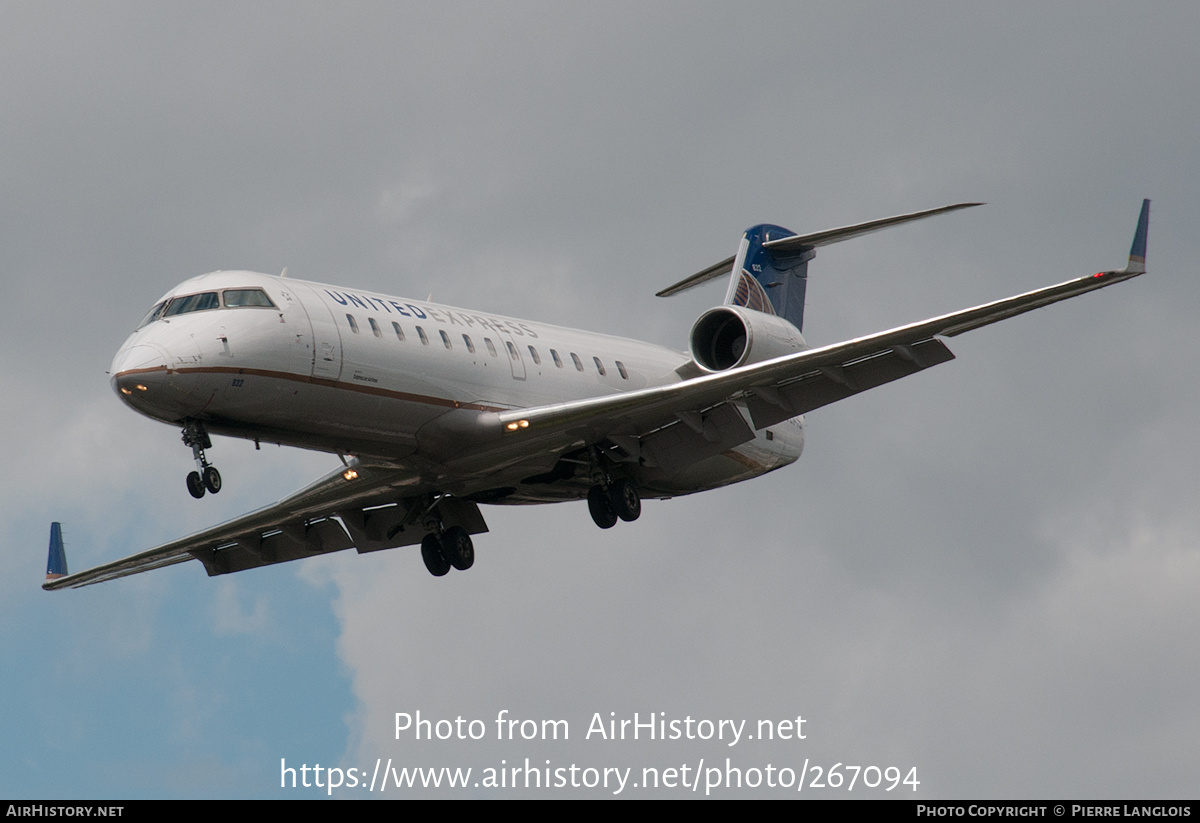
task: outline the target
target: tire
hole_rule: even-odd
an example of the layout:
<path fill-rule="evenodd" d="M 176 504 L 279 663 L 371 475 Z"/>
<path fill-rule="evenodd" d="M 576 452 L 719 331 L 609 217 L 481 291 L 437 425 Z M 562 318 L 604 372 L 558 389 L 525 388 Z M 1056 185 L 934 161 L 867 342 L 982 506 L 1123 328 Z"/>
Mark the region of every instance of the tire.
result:
<path fill-rule="evenodd" d="M 216 494 L 222 489 L 222 479 L 217 469 L 213 466 L 209 466 L 204 469 L 203 478 L 204 487 L 211 493 Z"/>
<path fill-rule="evenodd" d="M 433 576 L 440 577 L 446 575 L 450 569 L 450 564 L 444 557 L 438 537 L 435 533 L 429 533 L 422 539 L 421 546 L 422 558 L 427 569 Z"/>
<path fill-rule="evenodd" d="M 610 496 L 602 487 L 597 485 L 590 489 L 588 495 L 588 505 L 589 511 L 596 525 L 603 529 L 610 529 L 616 524 L 618 516 Z"/>
<path fill-rule="evenodd" d="M 187 475 L 186 484 L 189 492 L 194 498 L 199 499 L 203 497 L 205 493 L 205 485 L 198 471 L 193 471 Z"/>
<path fill-rule="evenodd" d="M 609 493 L 613 508 L 617 516 L 622 520 L 629 522 L 637 520 L 641 512 L 641 501 L 639 492 L 632 480 L 622 479 L 616 481 L 609 486 Z"/>
<path fill-rule="evenodd" d="M 463 527 L 455 526 L 447 530 L 441 539 L 442 556 L 457 570 L 464 571 L 472 567 L 475 558 L 472 539 Z"/>

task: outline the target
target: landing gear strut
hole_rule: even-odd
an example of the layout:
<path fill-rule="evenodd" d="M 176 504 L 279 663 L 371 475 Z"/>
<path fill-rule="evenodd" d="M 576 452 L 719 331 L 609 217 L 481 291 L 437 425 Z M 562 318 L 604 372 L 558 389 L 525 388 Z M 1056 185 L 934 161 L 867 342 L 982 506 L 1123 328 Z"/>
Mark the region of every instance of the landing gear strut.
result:
<path fill-rule="evenodd" d="M 206 491 L 217 494 L 222 486 L 222 480 L 218 470 L 207 462 L 204 451 L 212 447 L 211 440 L 202 423 L 194 420 L 187 420 L 183 429 L 182 436 L 183 443 L 191 448 L 197 465 L 197 470 L 187 474 L 186 483 L 189 493 L 196 499 L 202 498 Z"/>

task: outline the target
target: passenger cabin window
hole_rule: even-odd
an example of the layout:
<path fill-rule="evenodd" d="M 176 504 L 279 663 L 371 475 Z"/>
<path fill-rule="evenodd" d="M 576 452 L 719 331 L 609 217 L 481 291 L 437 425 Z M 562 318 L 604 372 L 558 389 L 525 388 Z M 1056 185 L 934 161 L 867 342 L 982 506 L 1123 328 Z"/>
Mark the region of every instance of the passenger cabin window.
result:
<path fill-rule="evenodd" d="M 377 337 L 381 337 L 382 333 L 380 328 L 377 322 L 374 318 L 369 318 L 368 321 L 373 333 Z"/>
<path fill-rule="evenodd" d="M 229 308 L 246 307 L 253 307 L 276 308 L 274 304 L 262 289 L 228 289 L 223 292 L 225 306 Z"/>
<path fill-rule="evenodd" d="M 451 349 L 451 342 L 449 337 L 445 330 L 439 330 L 439 333 L 444 345 L 447 350 Z"/>
<path fill-rule="evenodd" d="M 572 352 L 570 356 L 578 372 L 582 372 L 584 370 L 582 362 L 579 357 L 576 353 Z"/>
<path fill-rule="evenodd" d="M 519 359 L 519 355 L 515 346 L 511 341 L 506 341 L 506 346 L 512 360 L 517 362 Z"/>
<path fill-rule="evenodd" d="M 485 337 L 484 340 L 490 355 L 493 357 L 497 357 L 497 352 L 494 345 L 490 338 Z"/>
<path fill-rule="evenodd" d="M 346 318 L 351 329 L 353 333 L 358 334 L 359 332 L 359 328 L 356 320 L 353 315 L 347 313 Z"/>
<path fill-rule="evenodd" d="M 422 345 L 428 345 L 428 339 L 426 334 L 421 326 L 415 326 Z"/>
<path fill-rule="evenodd" d="M 396 322 L 392 322 L 392 326 L 399 341 L 403 342 L 405 340 L 405 336 L 403 331 L 400 325 Z"/>
<path fill-rule="evenodd" d="M 532 358 L 535 364 L 540 365 L 541 363 L 541 359 L 539 354 L 531 344 L 528 348 Z"/>
<path fill-rule="evenodd" d="M 476 350 L 474 345 L 471 339 L 467 334 L 462 334 L 463 340 L 467 348 L 470 353 L 474 354 Z"/>
<path fill-rule="evenodd" d="M 615 363 L 622 379 L 628 379 L 628 374 L 625 366 L 621 361 L 617 360 Z"/>
<path fill-rule="evenodd" d="M 550 352 L 554 363 L 557 368 L 562 368 L 563 364 L 561 359 L 558 353 L 555 349 L 551 349 Z"/>
<path fill-rule="evenodd" d="M 170 302 L 162 316 L 169 317 L 192 312 L 214 309 L 219 307 L 219 299 L 216 291 L 173 298 Z"/>
<path fill-rule="evenodd" d="M 605 368 L 601 361 L 598 357 L 593 357 L 594 363 L 598 372 L 601 376 L 605 376 L 606 372 Z"/>

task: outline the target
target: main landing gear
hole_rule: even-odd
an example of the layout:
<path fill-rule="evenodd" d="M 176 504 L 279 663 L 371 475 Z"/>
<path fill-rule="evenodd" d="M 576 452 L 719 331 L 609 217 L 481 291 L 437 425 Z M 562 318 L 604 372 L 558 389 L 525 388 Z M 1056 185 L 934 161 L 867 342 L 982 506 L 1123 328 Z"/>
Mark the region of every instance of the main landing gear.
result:
<path fill-rule="evenodd" d="M 460 526 L 453 526 L 440 532 L 430 532 L 422 539 L 421 546 L 422 557 L 427 569 L 433 576 L 438 577 L 446 575 L 452 567 L 463 572 L 472 567 L 474 560 L 473 541 L 465 529 Z"/>
<path fill-rule="evenodd" d="M 202 498 L 206 491 L 217 494 L 222 486 L 222 480 L 218 470 L 207 462 L 204 451 L 212 447 L 210 438 L 201 422 L 193 420 L 187 420 L 183 429 L 182 436 L 183 443 L 191 448 L 197 465 L 197 470 L 187 474 L 186 483 L 189 493 L 196 499 Z"/>
<path fill-rule="evenodd" d="M 637 519 L 641 512 L 641 503 L 640 494 L 634 482 L 628 479 L 619 479 L 609 482 L 606 486 L 600 483 L 592 486 L 588 494 L 588 503 L 589 511 L 596 525 L 603 529 L 613 528 L 618 519 L 631 522 Z"/>

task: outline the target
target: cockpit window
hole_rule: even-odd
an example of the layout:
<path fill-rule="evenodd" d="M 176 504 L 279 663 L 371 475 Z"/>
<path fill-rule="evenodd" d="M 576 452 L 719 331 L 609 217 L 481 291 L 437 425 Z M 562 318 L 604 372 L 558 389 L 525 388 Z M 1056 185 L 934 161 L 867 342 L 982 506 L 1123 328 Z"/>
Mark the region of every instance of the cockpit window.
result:
<path fill-rule="evenodd" d="M 153 307 L 146 315 L 138 325 L 136 329 L 140 329 L 160 318 L 168 301 L 164 300 Z"/>
<path fill-rule="evenodd" d="M 260 307 L 275 308 L 275 305 L 262 289 L 230 289 L 224 291 L 224 303 L 226 307 Z"/>
<path fill-rule="evenodd" d="M 162 317 L 170 317 L 182 314 L 217 308 L 219 304 L 217 292 L 206 292 L 198 294 L 177 297 L 171 300 Z"/>

